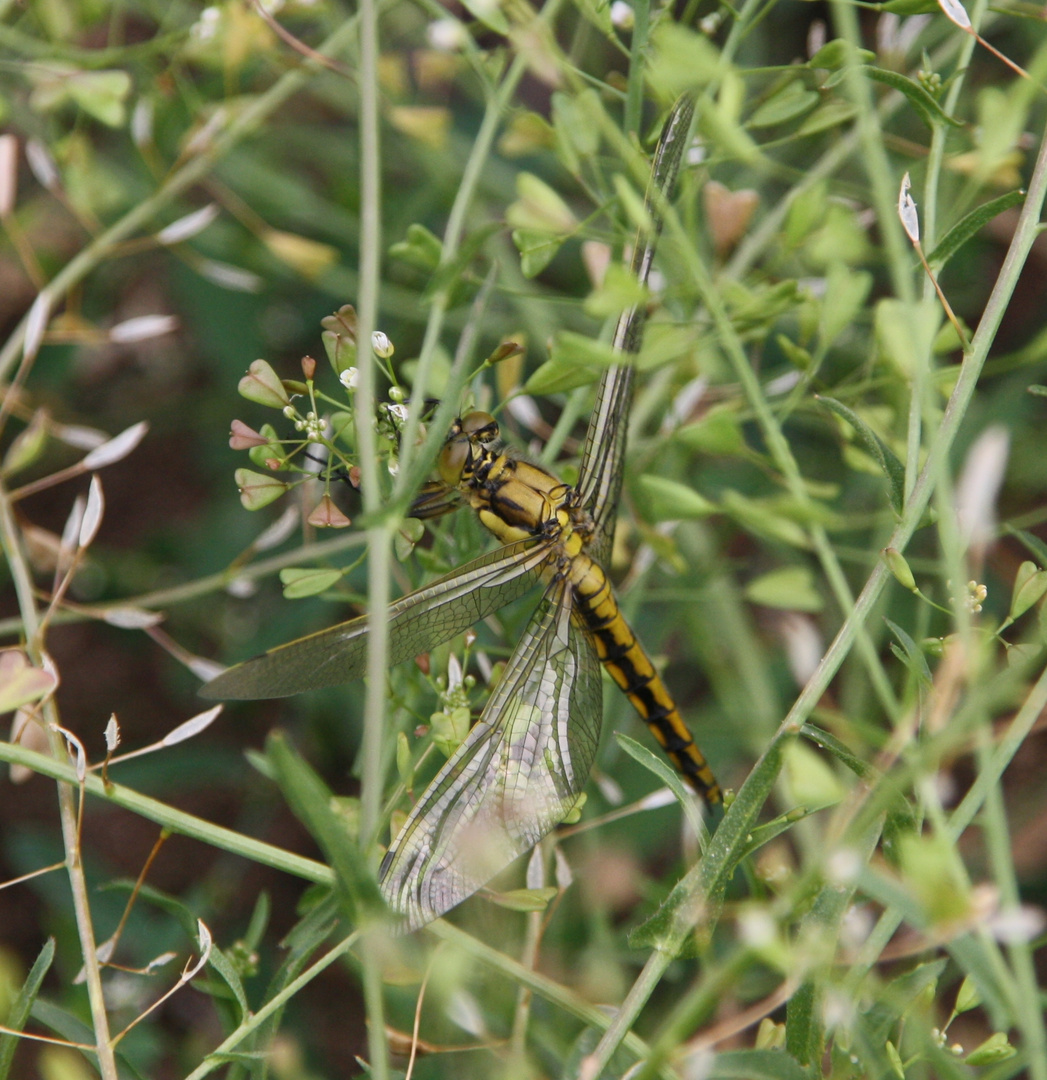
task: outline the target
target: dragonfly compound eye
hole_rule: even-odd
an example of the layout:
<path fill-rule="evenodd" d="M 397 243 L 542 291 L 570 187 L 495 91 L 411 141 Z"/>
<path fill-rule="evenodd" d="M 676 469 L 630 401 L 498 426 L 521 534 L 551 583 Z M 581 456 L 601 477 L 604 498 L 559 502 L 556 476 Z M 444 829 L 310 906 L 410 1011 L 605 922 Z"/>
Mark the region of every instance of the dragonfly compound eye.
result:
<path fill-rule="evenodd" d="M 442 481 L 451 487 L 459 484 L 471 456 L 471 446 L 469 440 L 463 435 L 457 435 L 448 440 L 440 452 L 437 463 L 437 470 Z"/>
<path fill-rule="evenodd" d="M 466 414 L 460 421 L 460 430 L 472 440 L 483 445 L 496 441 L 499 436 L 499 427 L 497 421 L 488 413 L 481 411 L 476 411 Z"/>

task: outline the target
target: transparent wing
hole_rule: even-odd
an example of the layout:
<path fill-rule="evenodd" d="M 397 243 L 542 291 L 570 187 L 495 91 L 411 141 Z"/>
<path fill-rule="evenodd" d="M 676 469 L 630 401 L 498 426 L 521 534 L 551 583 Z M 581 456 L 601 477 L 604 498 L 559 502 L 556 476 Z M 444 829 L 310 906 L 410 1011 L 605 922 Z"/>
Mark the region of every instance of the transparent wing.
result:
<path fill-rule="evenodd" d="M 458 634 L 523 594 L 537 582 L 550 553 L 547 542 L 527 540 L 504 546 L 472 561 L 452 573 L 392 603 L 389 609 L 389 666 L 418 655 Z M 291 642 L 235 666 L 208 682 L 200 691 L 203 697 L 218 699 L 249 699 L 279 697 L 359 679 L 365 674 L 369 620 L 365 615 Z"/>
<path fill-rule="evenodd" d="M 598 743 L 601 714 L 600 666 L 589 631 L 572 620 L 570 599 L 563 581 L 551 583 L 484 711 L 467 738 L 427 788 L 384 858 L 379 876 L 384 897 L 403 918 L 405 929 L 416 929 L 460 903 L 563 820 L 586 783 Z"/>
<path fill-rule="evenodd" d="M 621 486 L 628 419 L 632 400 L 633 366 L 628 362 L 607 369 L 600 381 L 595 408 L 590 420 L 581 461 L 578 487 L 583 506 L 591 515 L 596 529 L 589 550 L 597 561 L 606 564 L 609 558 Z M 670 112 L 656 150 L 645 203 L 654 228 L 637 236 L 630 270 L 642 284 L 647 282 L 661 229 L 660 206 L 671 194 L 690 130 L 694 102 L 689 98 L 681 98 Z M 628 358 L 640 351 L 646 308 L 637 306 L 623 312 L 616 327 L 613 348 Z"/>

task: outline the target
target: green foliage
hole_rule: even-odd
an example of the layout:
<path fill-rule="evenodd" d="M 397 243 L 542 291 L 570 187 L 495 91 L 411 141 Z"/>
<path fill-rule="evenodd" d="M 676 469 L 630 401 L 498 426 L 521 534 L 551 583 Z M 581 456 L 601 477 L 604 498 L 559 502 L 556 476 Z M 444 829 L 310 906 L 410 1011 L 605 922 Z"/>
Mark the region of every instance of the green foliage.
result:
<path fill-rule="evenodd" d="M 1043 992 L 1042 716 L 1047 705 L 1046 310 L 1030 249 L 1043 217 L 1047 61 L 1037 13 L 1011 4 L 968 10 L 978 32 L 1031 73 L 1026 80 L 924 0 L 824 12 L 772 4 L 647 6 L 563 0 L 536 6 L 469 0 L 461 7 L 290 3 L 192 5 L 43 0 L 0 10 L 0 210 L 6 341 L 0 348 L 0 538 L 6 571 L 0 704 L 18 712 L 0 757 L 24 787 L 0 779 L 0 1001 L 0 1076 L 403 1076 L 419 1018 L 414 1078 L 572 1075 L 806 1078 L 1047 1077 Z M 460 566 L 490 542 L 467 508 L 435 502 L 425 523 L 403 516 L 436 462 L 452 419 L 474 408 L 494 412 L 512 450 L 572 479 L 619 311 L 636 304 L 648 317 L 626 424 L 630 439 L 611 573 L 626 612 L 728 793 L 723 812 L 706 819 L 609 679 L 595 777 L 561 831 L 446 921 L 408 938 L 389 936 L 375 882 L 382 844 L 463 738 L 534 608 L 533 597 L 363 686 L 244 706 L 183 739 L 210 657 L 235 660 L 350 617 L 340 602 L 389 583 L 394 597 Z M 679 92 L 696 100 L 694 132 L 647 287 L 627 270 L 657 130 Z M 971 342 L 966 352 L 896 214 L 897 191 L 909 171 L 928 265 Z M 989 461 L 977 436 L 1002 424 L 1007 461 Z M 82 1050 L 25 1042 L 20 1030 L 68 1041 Z"/>

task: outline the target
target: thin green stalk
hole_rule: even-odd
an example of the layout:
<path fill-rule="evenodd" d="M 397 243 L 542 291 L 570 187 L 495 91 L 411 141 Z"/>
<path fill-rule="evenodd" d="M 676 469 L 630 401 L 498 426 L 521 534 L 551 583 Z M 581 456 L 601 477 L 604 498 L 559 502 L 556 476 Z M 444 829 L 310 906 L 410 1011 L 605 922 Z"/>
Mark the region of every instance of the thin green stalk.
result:
<path fill-rule="evenodd" d="M 589 1027 L 607 1032 L 612 1022 L 606 1011 L 594 1005 L 547 977 L 525 967 L 516 961 L 444 920 L 437 920 L 427 928 L 429 933 L 440 940 L 456 946 L 472 958 L 478 960 L 503 975 L 510 981 L 526 987 L 547 1001 L 579 1019 Z M 625 1035 L 622 1045 L 639 1060 L 646 1060 L 651 1048 L 636 1035 L 630 1032 Z M 663 1080 L 680 1080 L 674 1070 L 665 1068 L 658 1071 Z"/>
<path fill-rule="evenodd" d="M 303 857 L 179 810 L 125 786 L 111 781 L 107 785 L 97 773 L 89 772 L 83 781 L 84 793 L 104 800 L 172 832 L 308 881 L 328 885 L 334 885 L 334 874 L 325 864 Z M 74 768 L 65 758 L 59 759 L 7 742 L 0 742 L 0 761 L 23 766 L 42 776 L 46 776 L 67 785 L 76 786 L 78 782 Z M 120 767 L 118 763 L 111 771 L 117 773 Z"/>
<path fill-rule="evenodd" d="M 646 68 L 645 55 L 648 42 L 650 15 L 650 0 L 635 0 L 632 6 L 634 21 L 631 37 L 629 71 L 622 130 L 626 135 L 633 134 L 639 135 L 642 115 L 643 95 Z"/>
<path fill-rule="evenodd" d="M 66 608 L 55 613 L 50 620 L 50 625 L 78 623 L 104 614 L 129 608 L 157 610 L 195 599 L 225 588 L 234 580 L 256 580 L 289 567 L 298 566 L 305 562 L 324 559 L 365 544 L 367 536 L 362 532 L 347 532 L 329 540 L 305 545 L 269 558 L 241 566 L 236 563 L 219 572 L 179 585 L 114 601 L 90 605 L 89 609 L 83 611 Z M 25 631 L 19 616 L 0 620 L 0 637 L 23 635 Z"/>
<path fill-rule="evenodd" d="M 61 782 L 56 784 L 65 860 L 83 962 L 84 979 L 87 989 L 99 1069 L 103 1080 L 117 1080 L 117 1068 L 102 983 L 87 886 L 81 858 L 75 778 L 73 783 Z M 34 665 L 41 666 L 45 655 L 32 580 L 6 490 L 0 484 L 0 541 L 13 581 L 26 634 L 25 650 Z M 68 760 L 65 742 L 57 729 L 59 718 L 53 696 L 44 702 L 41 709 L 51 757 L 58 761 Z"/>
<path fill-rule="evenodd" d="M 382 221 L 378 78 L 379 45 L 376 0 L 361 0 L 359 57 L 361 203 L 360 208 L 360 291 L 357 299 L 359 390 L 355 403 L 364 510 L 373 522 L 382 503 L 384 486 L 379 486 L 376 433 L 372 420 L 375 415 L 375 363 L 371 337 L 376 325 L 381 277 Z M 379 521 L 368 528 L 368 653 L 363 734 L 359 758 L 361 787 L 360 840 L 366 852 L 375 849 L 385 774 L 386 689 L 392 529 L 388 521 Z M 388 1076 L 389 1068 L 380 957 L 373 938 L 366 937 L 361 945 L 362 983 L 367 1020 L 370 1072 L 379 1080 Z"/>
<path fill-rule="evenodd" d="M 199 1066 L 186 1076 L 186 1080 L 201 1080 L 212 1072 L 229 1064 L 228 1055 L 232 1053 L 251 1036 L 260 1031 L 267 1021 L 293 999 L 295 995 L 335 962 L 348 954 L 359 938 L 361 932 L 355 931 L 331 949 L 327 953 L 299 975 L 255 1012 L 253 1012 L 210 1053 Z"/>

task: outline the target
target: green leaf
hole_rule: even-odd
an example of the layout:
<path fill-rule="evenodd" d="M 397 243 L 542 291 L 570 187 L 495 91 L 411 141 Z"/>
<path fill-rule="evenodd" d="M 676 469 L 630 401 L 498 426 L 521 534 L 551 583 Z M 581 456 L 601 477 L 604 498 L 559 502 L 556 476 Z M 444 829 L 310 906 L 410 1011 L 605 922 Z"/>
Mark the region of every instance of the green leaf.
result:
<path fill-rule="evenodd" d="M 1009 1043 L 1006 1032 L 996 1032 L 983 1042 L 964 1059 L 968 1066 L 981 1066 L 995 1064 L 1013 1057 L 1017 1054 L 1017 1050 Z"/>
<path fill-rule="evenodd" d="M 621 362 L 623 358 L 621 353 L 615 351 L 609 342 L 599 340 L 588 335 L 563 330 L 556 337 L 551 354 L 553 359 L 560 362 L 578 364 L 600 371 Z"/>
<path fill-rule="evenodd" d="M 583 306 L 587 314 L 598 319 L 617 316 L 621 312 L 632 306 L 646 303 L 648 291 L 630 271 L 627 267 L 619 263 L 612 263 L 608 267 L 602 283 L 588 296 Z"/>
<path fill-rule="evenodd" d="M 582 162 L 590 160 L 597 154 L 600 142 L 600 127 L 592 121 L 593 113 L 603 109 L 596 91 L 590 88 L 582 91 L 574 97 L 558 90 L 552 97 L 552 112 L 554 136 L 558 157 L 570 173 L 577 176 L 581 173 Z"/>
<path fill-rule="evenodd" d="M 533 174 L 521 171 L 516 178 L 517 199 L 506 209 L 506 221 L 512 228 L 528 232 L 551 233 L 563 238 L 574 231 L 578 223 L 573 213 L 563 198 L 549 185 Z"/>
<path fill-rule="evenodd" d="M 873 279 L 870 273 L 853 269 L 840 262 L 834 262 L 826 275 L 825 293 L 819 306 L 819 337 L 823 348 L 828 349 L 861 310 L 871 289 Z"/>
<path fill-rule="evenodd" d="M 802 1065 L 809 1065 L 822 1056 L 824 1043 L 824 1033 L 822 1023 L 822 1009 L 815 1006 L 820 1003 L 813 982 L 808 981 L 802 984 L 791 997 L 787 1005 L 786 1026 L 786 1048 Z"/>
<path fill-rule="evenodd" d="M 785 1050 L 737 1050 L 718 1053 L 712 1063 L 710 1070 L 706 1075 L 709 1080 L 810 1080 L 808 1073 Z"/>
<path fill-rule="evenodd" d="M 218 946 L 213 946 L 208 959 L 208 964 L 221 978 L 228 987 L 239 1008 L 238 1022 L 242 1022 L 249 1014 L 250 1010 L 241 979 L 236 969 L 224 952 Z"/>
<path fill-rule="evenodd" d="M 659 20 L 651 36 L 651 57 L 646 67 L 646 72 L 651 81 L 666 98 L 674 99 L 684 92 L 707 85 L 721 73 L 722 62 L 719 53 L 707 37 L 670 20 Z"/>
<path fill-rule="evenodd" d="M 548 886 L 543 888 L 531 889 L 524 888 L 502 892 L 487 891 L 485 897 L 504 909 L 522 912 L 544 911 L 559 892 L 557 886 Z"/>
<path fill-rule="evenodd" d="M 693 794 L 685 785 L 678 771 L 670 765 L 664 757 L 655 754 L 649 749 L 623 733 L 615 732 L 614 736 L 620 748 L 641 765 L 653 774 L 670 789 L 678 801 L 696 836 L 701 836 L 703 828 L 702 816 Z"/>
<path fill-rule="evenodd" d="M 933 344 L 943 317 L 938 301 L 918 301 L 912 303 L 885 297 L 876 304 L 874 325 L 878 349 L 906 378 L 911 379 L 926 363 L 933 350 Z"/>
<path fill-rule="evenodd" d="M 629 943 L 631 948 L 656 948 L 690 956 L 695 950 L 694 935 L 687 932 L 693 925 L 696 911 L 703 911 L 706 918 L 713 921 L 738 862 L 743 858 L 758 816 L 770 795 L 780 769 L 782 739 L 771 743 L 750 773 L 713 834 L 702 861 L 676 885 L 654 915 L 630 934 Z M 700 896 L 701 904 L 695 907 Z"/>
<path fill-rule="evenodd" d="M 840 780 L 823 758 L 808 745 L 799 741 L 792 741 L 786 745 L 783 751 L 783 780 L 793 801 L 800 806 L 821 808 L 837 804 L 845 797 L 846 791 Z"/>
<path fill-rule="evenodd" d="M 900 649 L 892 645 L 892 650 L 902 661 L 917 680 L 929 689 L 933 681 L 926 659 L 923 652 L 912 638 L 899 626 L 890 620 L 885 618 L 885 623 L 897 639 L 900 645 Z"/>
<path fill-rule="evenodd" d="M 354 923 L 359 923 L 360 917 L 386 909 L 370 863 L 365 855 L 349 837 L 342 821 L 333 809 L 331 792 L 282 734 L 273 734 L 266 741 L 266 752 L 275 774 L 277 782 L 292 811 L 319 844 L 336 874 L 347 913 Z"/>
<path fill-rule="evenodd" d="M 907 16 L 919 14 L 938 14 L 942 10 L 936 0 L 888 0 L 888 2 L 879 6 L 879 10 L 886 11 L 903 16 Z"/>
<path fill-rule="evenodd" d="M 945 265 L 956 251 L 977 233 L 987 223 L 1001 213 L 1024 202 L 1027 193 L 1021 190 L 1015 190 L 983 204 L 963 217 L 959 222 L 950 229 L 927 257 L 929 264 L 936 269 Z"/>
<path fill-rule="evenodd" d="M 964 979 L 958 992 L 954 1008 L 954 1013 L 959 1014 L 969 1011 L 981 1005 L 982 999 L 976 981 L 968 974 Z"/>
<path fill-rule="evenodd" d="M 816 395 L 816 399 L 849 423 L 868 452 L 878 463 L 888 482 L 888 494 L 892 508 L 896 513 L 901 514 L 904 497 L 905 469 L 900 460 L 858 414 L 836 399 L 821 395 Z"/>
<path fill-rule="evenodd" d="M 530 376 L 523 389 L 526 393 L 538 396 L 562 392 L 595 382 L 605 369 L 621 361 L 622 357 L 609 344 L 578 333 L 563 330 L 554 341 L 550 359 L 543 364 Z"/>
<path fill-rule="evenodd" d="M 463 0 L 463 6 L 477 19 L 490 29 L 502 35 L 507 35 L 509 31 L 509 24 L 498 0 Z"/>
<path fill-rule="evenodd" d="M 1010 620 L 1017 619 L 1042 598 L 1047 591 L 1047 571 L 1038 569 L 1034 563 L 1026 561 L 1021 564 L 1016 575 L 1009 615 Z"/>
<path fill-rule="evenodd" d="M 793 341 L 785 335 L 780 333 L 775 335 L 775 341 L 784 354 L 787 360 L 796 368 L 801 371 L 808 371 L 812 368 L 814 361 L 809 351 Z"/>
<path fill-rule="evenodd" d="M 830 100 L 805 119 L 796 133 L 797 136 L 808 136 L 849 123 L 857 116 L 858 108 L 849 102 L 843 101 Z"/>
<path fill-rule="evenodd" d="M 1005 525 L 1004 527 L 1007 532 L 1017 538 L 1035 558 L 1040 566 L 1047 567 L 1047 544 L 1034 534 Z"/>
<path fill-rule="evenodd" d="M 521 270 L 525 277 L 532 278 L 538 275 L 554 258 L 563 242 L 563 237 L 545 232 L 521 229 L 514 229 L 510 235 L 521 256 Z"/>
<path fill-rule="evenodd" d="M 824 601 L 814 584 L 813 576 L 809 568 L 801 566 L 789 566 L 770 571 L 750 581 L 744 591 L 748 600 L 762 606 L 785 610 L 815 613 L 823 609 Z"/>
<path fill-rule="evenodd" d="M 55 938 L 48 938 L 44 944 L 17 995 L 10 1003 L 2 1021 L 5 1026 L 15 1031 L 22 1030 L 35 1002 L 43 981 L 53 961 L 55 952 Z M 0 1037 L 0 1080 L 7 1080 L 15 1052 L 22 1040 L 13 1034 L 3 1033 Z"/>
<path fill-rule="evenodd" d="M 398 259 L 421 270 L 432 271 L 438 267 L 442 256 L 442 243 L 431 231 L 421 224 L 414 223 L 408 226 L 405 239 L 390 246 L 388 254 L 391 258 Z"/>
<path fill-rule="evenodd" d="M 645 500 L 648 519 L 657 522 L 702 518 L 718 511 L 718 507 L 691 487 L 665 477 L 643 474 L 638 479 L 635 486 L 636 490 Z"/>
<path fill-rule="evenodd" d="M 339 582 L 343 576 L 342 571 L 333 569 L 307 568 L 286 568 L 280 571 L 280 579 L 284 587 L 283 594 L 286 599 L 298 599 L 323 593 Z"/>
<path fill-rule="evenodd" d="M 835 70 L 866 61 L 875 59 L 875 53 L 855 47 L 848 41 L 842 38 L 836 38 L 819 48 L 807 63 L 806 66 L 812 69 L 824 69 Z"/>
<path fill-rule="evenodd" d="M 789 122 L 809 112 L 821 102 L 820 95 L 814 91 L 807 89 L 799 79 L 794 79 L 758 107 L 748 119 L 748 126 L 754 128 L 772 127 Z"/>
<path fill-rule="evenodd" d="M 932 131 L 944 125 L 960 128 L 964 126 L 963 122 L 947 114 L 926 89 L 918 83 L 896 72 L 870 65 L 863 65 L 856 69 L 866 74 L 872 79 L 897 90 L 905 96 L 923 123 Z M 841 71 L 829 77 L 824 84 L 824 89 L 832 88 L 846 77 L 846 71 Z"/>
<path fill-rule="evenodd" d="M 745 442 L 739 419 L 732 406 L 718 406 L 711 409 L 697 422 L 683 426 L 674 433 L 673 438 L 692 450 L 702 453 L 714 455 L 739 455 L 745 450 Z"/>
<path fill-rule="evenodd" d="M 645 203 L 644 198 L 630 183 L 622 174 L 616 174 L 611 178 L 620 205 L 625 213 L 631 225 L 639 230 L 650 231 L 653 224 Z"/>

